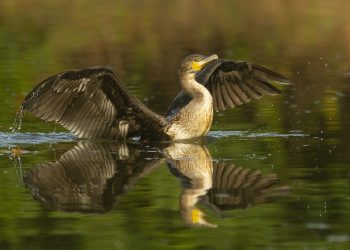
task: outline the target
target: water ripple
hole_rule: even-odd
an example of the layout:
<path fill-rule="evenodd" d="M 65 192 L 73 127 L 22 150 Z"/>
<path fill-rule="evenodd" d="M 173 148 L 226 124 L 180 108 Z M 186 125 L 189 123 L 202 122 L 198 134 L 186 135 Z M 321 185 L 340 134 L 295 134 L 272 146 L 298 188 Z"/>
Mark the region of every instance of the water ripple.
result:
<path fill-rule="evenodd" d="M 73 134 L 69 133 L 63 133 L 65 132 L 59 133 L 55 132 L 53 133 L 10 133 L 0 132 L 0 147 L 10 147 L 15 146 L 21 144 L 42 144 L 46 143 L 50 144 L 54 144 L 62 142 L 68 142 L 72 141 L 76 138 Z"/>
<path fill-rule="evenodd" d="M 208 136 L 216 138 L 233 137 L 255 138 L 262 137 L 266 138 L 277 137 L 285 138 L 292 137 L 306 137 L 310 135 L 308 134 L 303 133 L 300 131 L 289 131 L 288 133 L 270 132 L 263 132 L 243 131 L 210 131 L 208 135 Z"/>
<path fill-rule="evenodd" d="M 46 133 L 22 133 L 0 132 L 0 147 L 8 147 L 15 146 L 21 144 L 54 144 L 64 142 L 70 142 L 77 138 L 73 134 L 69 133 L 60 132 Z M 284 138 L 293 137 L 305 137 L 310 135 L 302 133 L 299 131 L 291 131 L 287 133 L 269 132 L 264 132 L 240 131 L 210 131 L 208 135 L 210 137 L 218 138 L 233 137 L 251 138 L 264 137 L 268 138 L 273 137 L 280 137 Z"/>

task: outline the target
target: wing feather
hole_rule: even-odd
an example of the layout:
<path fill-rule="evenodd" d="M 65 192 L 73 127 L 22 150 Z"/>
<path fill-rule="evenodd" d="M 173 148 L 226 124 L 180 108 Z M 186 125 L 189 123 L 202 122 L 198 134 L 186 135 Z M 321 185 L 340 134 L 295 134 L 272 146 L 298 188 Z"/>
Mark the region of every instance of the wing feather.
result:
<path fill-rule="evenodd" d="M 222 111 L 223 109 L 224 111 L 225 107 L 223 100 L 223 96 L 221 92 L 220 85 L 220 83 L 219 83 L 215 86 L 212 87 L 216 87 L 217 94 L 216 95 L 214 98 L 217 98 L 218 106 Z"/>
<path fill-rule="evenodd" d="M 212 84 L 208 84 L 209 87 L 211 91 L 212 95 L 212 96 L 216 96 L 217 95 L 215 86 Z M 213 102 L 214 110 L 216 111 L 220 110 L 218 108 L 218 100 L 217 98 L 213 98 Z"/>
<path fill-rule="evenodd" d="M 231 100 L 232 104 L 233 105 L 229 107 L 234 108 L 236 106 L 235 101 L 236 96 L 233 91 L 232 91 L 230 86 L 229 83 L 225 82 L 225 84 L 226 90 L 230 100 Z"/>
<path fill-rule="evenodd" d="M 236 106 L 241 105 L 242 105 L 243 102 L 241 100 L 235 91 L 235 88 L 234 90 L 233 85 L 230 85 L 230 92 L 229 92 L 232 97 L 234 101 Z"/>
<path fill-rule="evenodd" d="M 227 105 L 231 108 L 233 108 L 235 106 L 228 94 L 228 90 L 227 89 L 226 84 L 222 84 L 221 86 L 224 99 Z"/>
<path fill-rule="evenodd" d="M 233 83 L 232 88 L 237 95 L 240 99 L 241 100 L 241 104 L 247 103 L 251 100 L 250 99 L 242 90 L 239 86 L 238 84 L 234 84 Z"/>
<path fill-rule="evenodd" d="M 264 90 L 268 95 L 276 95 L 281 94 L 281 91 L 276 88 L 272 85 L 267 82 L 265 82 L 259 79 L 254 78 L 253 80 L 254 84 L 254 86 L 258 86 Z"/>
<path fill-rule="evenodd" d="M 250 98 L 255 99 L 259 99 L 263 96 L 261 94 L 256 91 L 247 84 L 243 84 L 242 82 L 238 82 L 238 84 L 240 87 Z"/>

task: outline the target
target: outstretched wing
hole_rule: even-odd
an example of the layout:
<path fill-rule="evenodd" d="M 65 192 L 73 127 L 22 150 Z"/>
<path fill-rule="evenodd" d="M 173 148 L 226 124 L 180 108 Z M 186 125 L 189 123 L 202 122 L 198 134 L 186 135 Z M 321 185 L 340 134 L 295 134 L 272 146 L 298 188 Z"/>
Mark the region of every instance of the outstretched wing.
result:
<path fill-rule="evenodd" d="M 217 111 L 225 110 L 227 108 L 232 108 L 249 102 L 253 99 L 259 99 L 265 95 L 276 95 L 281 93 L 272 83 L 287 85 L 292 84 L 289 80 L 283 76 L 266 68 L 257 65 L 244 62 L 228 60 L 217 60 L 209 64 L 196 75 L 196 80 L 205 86 L 212 93 L 214 110 Z M 178 112 L 179 110 L 190 102 L 192 98 L 183 91 L 181 91 L 174 100 L 168 109 L 167 116 L 171 116 Z"/>
<path fill-rule="evenodd" d="M 43 81 L 28 94 L 22 105 L 23 109 L 29 111 L 35 116 L 47 121 L 56 121 L 64 127 L 72 132 L 80 138 L 107 138 L 112 139 L 125 138 L 130 135 L 155 132 L 161 128 L 165 122 L 164 117 L 157 115 L 146 107 L 127 90 L 123 84 L 110 69 L 103 67 L 97 67 L 80 70 L 72 70 L 63 72 L 55 75 Z"/>

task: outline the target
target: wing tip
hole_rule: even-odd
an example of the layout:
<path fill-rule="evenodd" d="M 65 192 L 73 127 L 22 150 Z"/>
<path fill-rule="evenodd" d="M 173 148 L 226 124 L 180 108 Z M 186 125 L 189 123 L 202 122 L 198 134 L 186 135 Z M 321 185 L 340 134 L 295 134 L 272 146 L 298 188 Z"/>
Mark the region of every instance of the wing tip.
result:
<path fill-rule="evenodd" d="M 282 79 L 284 80 L 279 79 L 281 80 L 272 80 L 273 82 L 281 85 L 289 86 L 293 84 L 294 83 L 290 80 L 286 78 Z"/>
<path fill-rule="evenodd" d="M 282 85 L 290 85 L 294 83 L 289 79 L 281 74 L 264 67 L 254 64 L 252 64 L 252 65 L 256 71 L 257 70 L 264 74 L 264 75 L 267 79 L 266 80 Z"/>

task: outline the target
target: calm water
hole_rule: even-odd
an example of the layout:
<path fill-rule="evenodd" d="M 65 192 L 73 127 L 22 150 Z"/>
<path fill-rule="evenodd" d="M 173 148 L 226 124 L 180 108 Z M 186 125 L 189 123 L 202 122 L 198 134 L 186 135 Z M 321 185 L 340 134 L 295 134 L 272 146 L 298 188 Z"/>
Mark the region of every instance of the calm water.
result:
<path fill-rule="evenodd" d="M 169 1 L 153 0 L 144 5 L 137 1 L 81 1 L 54 1 L 2 0 L 0 6 L 0 249 L 236 249 L 350 249 L 350 37 L 350 4 L 346 0 L 330 1 L 200 1 Z M 206 143 L 147 145 L 78 140 L 58 125 L 46 123 L 26 114 L 20 130 L 14 122 L 18 108 L 25 95 L 40 81 L 53 74 L 66 69 L 108 64 L 126 83 L 129 89 L 152 109 L 163 114 L 179 88 L 176 71 L 181 59 L 191 52 L 207 54 L 216 53 L 221 57 L 254 62 L 278 71 L 291 78 L 295 85 L 285 88 L 281 96 L 268 98 L 216 115 L 214 125 Z"/>

